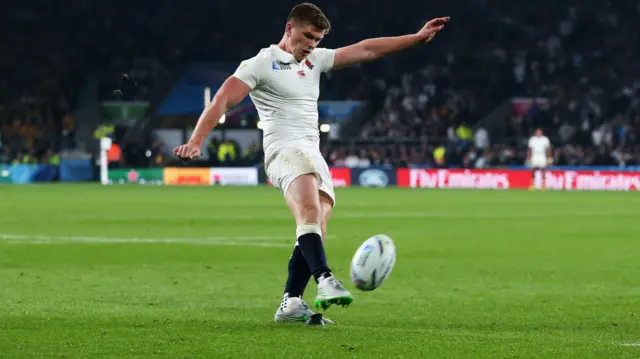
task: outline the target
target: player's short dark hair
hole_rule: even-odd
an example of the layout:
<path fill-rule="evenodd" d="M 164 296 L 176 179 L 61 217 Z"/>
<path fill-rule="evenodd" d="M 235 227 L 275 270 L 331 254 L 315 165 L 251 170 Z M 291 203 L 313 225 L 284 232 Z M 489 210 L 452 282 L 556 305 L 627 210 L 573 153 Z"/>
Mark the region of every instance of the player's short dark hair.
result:
<path fill-rule="evenodd" d="M 291 22 L 297 25 L 303 25 L 310 24 L 327 34 L 331 28 L 330 22 L 326 16 L 319 7 L 311 3 L 300 3 L 292 9 L 287 19 L 287 22 Z"/>

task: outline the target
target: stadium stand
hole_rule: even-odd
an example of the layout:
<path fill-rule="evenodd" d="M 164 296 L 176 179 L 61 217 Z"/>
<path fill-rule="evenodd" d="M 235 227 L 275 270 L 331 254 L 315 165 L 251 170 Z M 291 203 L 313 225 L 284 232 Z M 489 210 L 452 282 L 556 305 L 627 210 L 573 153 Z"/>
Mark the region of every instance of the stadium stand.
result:
<path fill-rule="evenodd" d="M 638 48 L 639 32 L 636 25 L 640 9 L 631 3 L 605 2 L 569 2 L 557 3 L 544 1 L 533 3 L 504 3 L 487 14 L 482 2 L 471 4 L 467 10 L 473 15 L 466 18 L 461 13 L 454 17 L 473 30 L 474 19 L 484 22 L 485 30 L 471 31 L 464 46 L 454 51 L 455 44 L 446 43 L 441 46 L 451 47 L 440 61 L 427 59 L 418 71 L 405 73 L 390 79 L 385 85 L 385 100 L 377 113 L 366 121 L 360 132 L 362 152 L 352 145 L 332 150 L 331 161 L 341 163 L 351 154 L 351 164 L 357 163 L 355 152 L 375 154 L 387 163 L 434 164 L 433 151 L 441 146 L 446 146 L 446 165 L 452 167 L 485 167 L 524 163 L 526 140 L 535 128 L 542 127 L 555 145 L 555 163 L 561 165 L 637 165 L 640 155 L 637 133 L 640 122 L 640 93 L 639 68 L 633 65 L 639 55 Z M 533 98 L 542 99 L 523 111 L 516 111 L 503 118 L 501 131 L 486 132 L 482 118 L 508 98 Z M 370 146 L 375 141 L 399 143 L 387 146 Z M 474 127 L 473 142 L 467 130 Z"/>

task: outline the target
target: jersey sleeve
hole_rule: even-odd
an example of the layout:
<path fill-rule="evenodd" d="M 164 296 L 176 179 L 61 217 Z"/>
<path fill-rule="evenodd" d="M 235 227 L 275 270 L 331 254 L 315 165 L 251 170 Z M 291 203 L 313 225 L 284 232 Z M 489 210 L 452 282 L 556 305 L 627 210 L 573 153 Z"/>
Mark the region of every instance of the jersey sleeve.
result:
<path fill-rule="evenodd" d="M 261 81 L 264 77 L 264 63 L 258 55 L 249 59 L 242 61 L 232 76 L 237 78 L 249 86 L 252 90 L 260 85 Z"/>
<path fill-rule="evenodd" d="M 317 61 L 318 65 L 322 72 L 329 72 L 333 68 L 335 57 L 336 50 L 332 49 L 322 48 L 316 48 L 313 52 L 316 56 Z"/>
<path fill-rule="evenodd" d="M 533 147 L 533 137 L 529 139 L 528 142 L 528 148 L 532 149 Z"/>

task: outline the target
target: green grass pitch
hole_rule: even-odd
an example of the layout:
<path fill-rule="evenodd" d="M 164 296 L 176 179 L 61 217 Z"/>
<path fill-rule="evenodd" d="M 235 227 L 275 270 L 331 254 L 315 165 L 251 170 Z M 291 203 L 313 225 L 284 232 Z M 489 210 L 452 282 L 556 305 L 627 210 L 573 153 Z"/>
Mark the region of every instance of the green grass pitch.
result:
<path fill-rule="evenodd" d="M 338 203 L 328 228 L 327 251 L 330 265 L 356 298 L 349 308 L 330 308 L 324 315 L 339 322 L 336 326 L 320 327 L 273 323 L 273 316 L 281 298 L 289 256 L 295 239 L 295 226 L 277 189 L 269 188 L 62 185 L 0 186 L 0 357 L 5 358 L 291 358 L 640 358 L 640 198 L 634 193 L 487 191 L 349 188 L 337 190 Z M 351 257 L 362 241 L 376 233 L 386 233 L 397 242 L 397 264 L 384 286 L 367 293 L 355 290 L 349 281 L 348 269 Z M 316 290 L 312 281 L 304 298 L 311 302 Z"/>

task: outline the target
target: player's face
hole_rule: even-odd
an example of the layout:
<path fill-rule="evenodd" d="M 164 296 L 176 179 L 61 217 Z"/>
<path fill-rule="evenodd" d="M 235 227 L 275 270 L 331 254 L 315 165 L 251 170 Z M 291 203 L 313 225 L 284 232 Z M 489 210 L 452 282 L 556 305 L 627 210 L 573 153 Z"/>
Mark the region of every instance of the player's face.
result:
<path fill-rule="evenodd" d="M 324 31 L 317 28 L 313 25 L 309 24 L 298 26 L 294 26 L 288 23 L 287 27 L 287 31 L 289 35 L 290 47 L 293 55 L 299 60 L 307 57 L 319 44 L 325 35 Z"/>
<path fill-rule="evenodd" d="M 538 129 L 537 131 L 536 129 L 536 136 L 542 136 L 543 134 L 542 130 Z"/>

